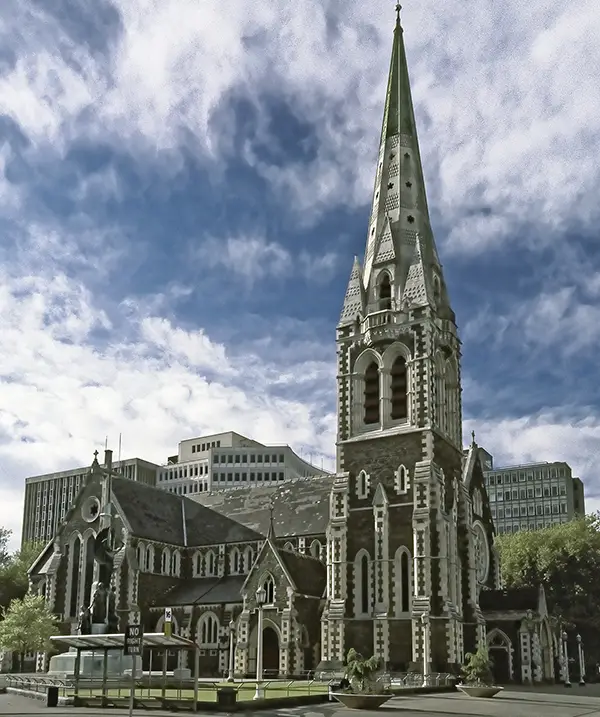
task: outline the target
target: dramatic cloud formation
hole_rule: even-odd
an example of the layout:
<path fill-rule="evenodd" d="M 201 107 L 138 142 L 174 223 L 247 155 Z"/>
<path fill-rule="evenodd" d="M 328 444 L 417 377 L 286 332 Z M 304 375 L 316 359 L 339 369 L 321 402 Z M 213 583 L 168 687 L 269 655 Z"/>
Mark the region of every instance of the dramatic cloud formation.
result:
<path fill-rule="evenodd" d="M 0 523 L 18 529 L 23 477 L 89 462 L 93 449 L 123 432 L 124 454 L 162 462 L 181 439 L 207 431 L 233 429 L 267 442 L 286 442 L 333 465 L 335 396 L 334 330 L 353 256 L 363 251 L 394 17 L 393 5 L 353 0 L 258 0 L 250 7 L 241 0 L 64 0 L 59 4 L 32 0 L 7 0 L 0 18 L 0 319 Z M 595 0 L 579 0 L 562 5 L 546 0 L 440 4 L 425 0 L 402 11 L 432 218 L 464 341 L 465 417 L 498 462 L 567 459 L 596 495 L 595 452 L 600 406 L 595 355 L 599 347 L 600 262 L 597 243 L 600 125 L 599 47 L 600 17 Z"/>

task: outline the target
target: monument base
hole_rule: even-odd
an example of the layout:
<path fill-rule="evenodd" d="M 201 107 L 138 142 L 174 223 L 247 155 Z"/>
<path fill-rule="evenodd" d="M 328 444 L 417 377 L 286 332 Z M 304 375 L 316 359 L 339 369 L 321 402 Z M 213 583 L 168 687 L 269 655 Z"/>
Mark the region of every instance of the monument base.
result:
<path fill-rule="evenodd" d="M 80 655 L 80 666 L 79 675 L 83 678 L 97 678 L 102 679 L 104 672 L 104 652 L 100 650 L 81 650 Z M 62 678 L 73 677 L 75 673 L 76 649 L 72 648 L 67 652 L 52 656 L 47 675 Z M 122 651 L 114 649 L 107 652 L 107 677 L 123 677 L 126 673 L 130 674 L 133 666 L 133 657 L 124 655 Z"/>

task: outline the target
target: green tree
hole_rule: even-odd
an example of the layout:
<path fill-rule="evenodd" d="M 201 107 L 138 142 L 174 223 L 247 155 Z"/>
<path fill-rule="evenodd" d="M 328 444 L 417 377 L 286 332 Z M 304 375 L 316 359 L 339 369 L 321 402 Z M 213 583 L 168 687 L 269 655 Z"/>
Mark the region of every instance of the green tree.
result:
<path fill-rule="evenodd" d="M 497 542 L 500 553 L 503 577 L 507 588 L 544 586 L 548 603 L 556 628 L 573 626 L 582 634 L 586 643 L 588 656 L 597 660 L 600 656 L 600 551 L 600 515 L 596 514 L 562 524 L 534 531 L 525 531 L 497 536 Z"/>
<path fill-rule="evenodd" d="M 43 548 L 43 543 L 27 543 L 19 550 L 11 554 L 6 553 L 6 557 L 2 560 L 1 536 L 3 531 L 10 536 L 10 532 L 0 528 L 0 608 L 8 606 L 12 600 L 24 597 L 28 590 L 29 585 L 27 572 Z"/>
<path fill-rule="evenodd" d="M 380 667 L 381 663 L 379 658 L 375 656 L 366 659 L 352 647 L 347 654 L 346 675 L 352 686 L 355 691 L 365 693 L 369 693 L 374 691 L 376 684 L 375 676 Z"/>
<path fill-rule="evenodd" d="M 12 533 L 10 530 L 0 526 L 0 569 L 4 566 L 8 560 L 10 556 L 8 549 L 8 543 Z"/>
<path fill-rule="evenodd" d="M 486 646 L 480 645 L 475 653 L 468 653 L 465 655 L 466 663 L 462 670 L 463 675 L 467 684 L 479 686 L 489 686 L 493 684 L 492 663 Z"/>
<path fill-rule="evenodd" d="M 24 653 L 31 651 L 42 651 L 51 648 L 49 638 L 59 632 L 56 618 L 48 608 L 42 596 L 29 594 L 20 599 L 13 600 L 8 608 L 2 608 L 2 621 L 0 621 L 0 647 L 17 653 L 20 657 L 20 666 L 22 666 Z"/>

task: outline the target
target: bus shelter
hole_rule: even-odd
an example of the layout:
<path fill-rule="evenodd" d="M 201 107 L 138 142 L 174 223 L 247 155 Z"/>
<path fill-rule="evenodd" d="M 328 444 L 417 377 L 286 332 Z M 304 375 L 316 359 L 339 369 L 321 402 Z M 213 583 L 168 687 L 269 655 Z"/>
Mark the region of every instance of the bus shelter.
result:
<path fill-rule="evenodd" d="M 138 671 L 137 665 L 141 665 L 141 658 L 133 656 L 130 684 L 126 685 L 127 676 L 115 675 L 109 668 L 109 656 L 111 652 L 118 652 L 122 654 L 125 646 L 125 634 L 110 634 L 63 635 L 50 637 L 51 644 L 58 649 L 75 651 L 73 682 L 75 703 L 80 702 L 80 689 L 83 680 L 100 699 L 103 705 L 109 702 L 108 693 L 118 687 L 120 692 L 121 688 L 129 687 L 131 699 L 135 699 L 134 694 Z M 199 651 L 197 643 L 177 635 L 166 636 L 162 633 L 144 633 L 143 638 L 143 650 L 149 650 L 150 654 L 148 677 L 148 693 L 153 688 L 160 691 L 161 699 L 164 703 L 167 698 L 168 677 L 167 672 L 167 655 L 169 651 L 191 651 L 194 655 L 194 678 L 187 681 L 189 685 L 189 690 L 193 692 L 193 710 L 197 710 L 198 694 Z M 81 674 L 82 653 L 101 653 L 102 661 L 100 675 L 90 673 L 90 679 Z M 154 679 L 153 658 L 158 653 L 162 653 L 162 664 L 157 660 L 161 668 L 161 673 L 156 685 Z"/>

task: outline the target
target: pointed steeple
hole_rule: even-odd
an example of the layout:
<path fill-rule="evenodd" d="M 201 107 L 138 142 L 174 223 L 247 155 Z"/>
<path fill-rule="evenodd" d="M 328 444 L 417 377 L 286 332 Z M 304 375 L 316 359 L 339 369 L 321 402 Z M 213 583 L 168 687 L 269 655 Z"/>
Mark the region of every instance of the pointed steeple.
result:
<path fill-rule="evenodd" d="M 356 321 L 357 317 L 362 315 L 364 311 L 364 293 L 362 281 L 362 273 L 358 257 L 355 256 L 351 273 L 347 288 L 339 324 L 340 326 L 350 324 Z"/>
<path fill-rule="evenodd" d="M 367 303 L 367 313 L 378 310 L 375 294 L 374 267 L 385 262 L 390 263 L 389 272 L 393 279 L 393 306 L 398 307 L 409 299 L 413 305 L 447 304 L 447 296 L 429 217 L 424 179 L 411 92 L 403 31 L 400 19 L 400 6 L 398 5 L 393 41 L 372 206 L 362 274 L 362 281 Z M 410 273 L 412 281 L 411 296 L 403 297 Z M 419 287 L 414 287 L 414 278 L 418 274 Z"/>

